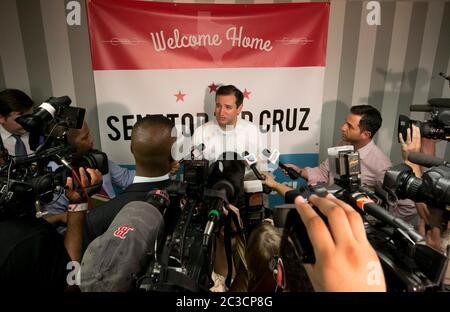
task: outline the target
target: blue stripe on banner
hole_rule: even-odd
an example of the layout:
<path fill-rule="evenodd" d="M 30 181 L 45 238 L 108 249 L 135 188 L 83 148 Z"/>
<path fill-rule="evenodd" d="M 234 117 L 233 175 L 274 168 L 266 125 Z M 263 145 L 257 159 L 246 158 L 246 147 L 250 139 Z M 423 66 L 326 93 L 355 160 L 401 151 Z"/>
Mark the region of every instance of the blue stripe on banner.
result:
<path fill-rule="evenodd" d="M 291 163 L 297 165 L 301 167 L 314 167 L 318 165 L 319 157 L 319 153 L 310 153 L 306 154 L 288 154 L 280 155 L 280 161 L 285 164 Z M 287 185 L 293 188 L 296 188 L 302 185 L 306 185 L 306 181 L 304 179 L 300 179 L 293 181 L 288 177 L 284 176 L 281 170 L 275 170 L 274 172 L 275 180 L 279 182 Z M 270 208 L 274 208 L 277 205 L 284 204 L 284 199 L 279 196 L 275 191 L 269 195 L 269 204 Z M 121 165 L 121 166 L 130 170 L 134 170 L 136 165 Z M 177 175 L 177 180 L 179 180 L 182 172 L 182 168 L 181 167 Z"/>

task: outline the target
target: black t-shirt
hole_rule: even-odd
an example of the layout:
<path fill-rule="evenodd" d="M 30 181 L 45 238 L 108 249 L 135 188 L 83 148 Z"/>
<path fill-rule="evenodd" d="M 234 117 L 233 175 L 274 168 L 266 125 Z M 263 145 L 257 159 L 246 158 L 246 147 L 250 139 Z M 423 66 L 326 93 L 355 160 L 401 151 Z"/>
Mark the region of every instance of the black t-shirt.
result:
<path fill-rule="evenodd" d="M 71 261 L 64 245 L 63 239 L 49 223 L 43 219 L 29 218 L 0 220 L 0 284 L 9 289 L 31 290 L 34 289 L 39 291 L 46 290 L 58 290 L 63 291 L 67 285 L 66 279 L 69 272 L 66 268 L 68 263 Z"/>

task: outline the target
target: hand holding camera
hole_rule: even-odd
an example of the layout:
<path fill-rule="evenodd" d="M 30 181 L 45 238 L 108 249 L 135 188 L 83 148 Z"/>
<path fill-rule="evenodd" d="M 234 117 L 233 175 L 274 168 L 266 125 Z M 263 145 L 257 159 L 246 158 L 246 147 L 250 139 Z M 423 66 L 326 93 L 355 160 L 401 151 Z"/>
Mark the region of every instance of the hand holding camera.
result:
<path fill-rule="evenodd" d="M 315 264 L 305 264 L 306 270 L 316 291 L 386 291 L 386 285 L 381 265 L 377 255 L 367 238 L 361 216 L 349 205 L 330 194 L 325 198 L 314 195 L 310 196 L 309 202 L 318 208 L 323 215 L 327 217 L 328 227 L 320 216 L 309 204 L 302 201 L 300 197 L 295 201 L 296 209 L 305 225 L 313 247 L 316 260 Z"/>
<path fill-rule="evenodd" d="M 74 187 L 73 178 L 68 176 L 66 186 L 67 188 L 65 193 L 71 204 L 72 203 L 79 203 L 87 201 L 87 194 L 83 194 L 85 189 L 89 187 L 102 184 L 102 176 L 101 172 L 97 169 L 87 168 L 86 171 L 83 167 L 79 167 L 79 176 L 80 180 L 79 183 L 82 189 L 83 190 L 77 191 Z"/>

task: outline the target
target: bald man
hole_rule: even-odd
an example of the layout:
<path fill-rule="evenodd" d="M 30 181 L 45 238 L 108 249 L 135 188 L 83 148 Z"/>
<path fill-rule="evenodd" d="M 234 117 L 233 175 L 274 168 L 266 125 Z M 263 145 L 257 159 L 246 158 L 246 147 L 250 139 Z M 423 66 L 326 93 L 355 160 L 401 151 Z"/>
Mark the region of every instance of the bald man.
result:
<path fill-rule="evenodd" d="M 171 148 L 175 140 L 171 135 L 173 124 L 169 119 L 160 115 L 151 115 L 140 120 L 133 126 L 131 141 L 131 151 L 135 159 L 136 167 L 136 175 L 131 185 L 125 189 L 125 191 L 110 201 L 92 210 L 86 218 L 84 243 L 85 247 L 97 237 L 106 231 L 119 211 L 129 202 L 144 200 L 147 194 L 150 190 L 163 189 L 167 188 L 170 184 L 169 172 L 173 161 L 171 154 Z"/>

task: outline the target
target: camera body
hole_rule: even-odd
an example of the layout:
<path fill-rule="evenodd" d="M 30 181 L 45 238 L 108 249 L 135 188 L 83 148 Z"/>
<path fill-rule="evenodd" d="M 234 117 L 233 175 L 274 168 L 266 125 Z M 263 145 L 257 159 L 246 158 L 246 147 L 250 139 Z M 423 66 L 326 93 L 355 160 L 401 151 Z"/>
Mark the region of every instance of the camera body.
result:
<path fill-rule="evenodd" d="M 72 170 L 78 171 L 79 166 L 98 169 L 105 175 L 108 171 L 108 162 L 106 154 L 94 150 L 85 155 L 76 155 L 66 140 L 66 130 L 73 128 L 81 128 L 83 123 L 84 109 L 67 107 L 71 102 L 69 97 L 50 98 L 33 114 L 21 116 L 15 120 L 29 131 L 36 131 L 44 133 L 47 128 L 52 125 L 64 128 L 60 137 L 52 137 L 51 133 L 43 135 L 45 140 L 32 155 L 18 159 L 7 154 L 3 155 L 5 163 L 0 167 L 0 218 L 18 217 L 32 214 L 41 215 L 40 209 L 42 204 L 52 202 L 54 191 L 62 192 L 68 176 L 72 176 Z M 101 185 L 87 189 L 89 195 L 100 191 Z M 51 162 L 64 165 L 58 169 L 48 167 Z M 74 190 L 80 189 L 77 182 L 74 178 Z"/>
<path fill-rule="evenodd" d="M 240 210 L 240 215 L 243 222 L 244 231 L 248 239 L 253 229 L 260 225 L 267 216 L 266 209 L 264 206 L 264 198 L 263 186 L 260 180 L 250 180 L 248 181 L 244 181 L 245 203 L 244 208 Z"/>
<path fill-rule="evenodd" d="M 450 99 L 431 99 L 428 101 L 429 105 L 413 105 L 410 107 L 410 111 L 421 112 L 430 112 L 430 120 L 423 122 L 409 119 L 409 117 L 402 115 L 399 116 L 398 125 L 398 133 L 401 133 L 405 139 L 409 127 L 412 134 L 412 124 L 416 125 L 420 130 L 421 136 L 430 139 L 438 139 L 450 141 Z"/>
<path fill-rule="evenodd" d="M 142 291 L 208 291 L 213 284 L 211 278 L 215 254 L 216 242 L 215 238 L 220 228 L 224 225 L 225 244 L 230 243 L 232 234 L 231 221 L 238 224 L 236 215 L 227 207 L 229 203 L 236 203 L 243 194 L 243 179 L 245 172 L 245 164 L 240 160 L 227 160 L 236 158 L 223 157 L 210 166 L 208 160 L 183 160 L 184 170 L 184 181 L 171 188 L 169 193 L 181 195 L 181 209 L 172 231 L 166 232 L 164 237 L 159 241 L 156 256 L 150 263 L 145 274 L 138 282 L 138 288 Z M 226 218 L 224 214 L 224 209 L 229 210 Z"/>
<path fill-rule="evenodd" d="M 71 107 L 70 108 L 71 100 L 68 96 L 64 96 L 60 97 L 50 97 L 43 103 L 42 103 L 34 113 L 20 116 L 21 117 L 16 118 L 16 122 L 20 124 L 27 132 L 44 132 L 50 124 L 60 124 L 67 128 L 78 129 L 82 128 L 85 112 L 85 108 Z"/>
<path fill-rule="evenodd" d="M 424 171 L 422 178 L 416 177 L 411 167 L 405 164 L 399 164 L 390 168 L 386 173 L 384 178 L 383 187 L 395 193 L 398 198 L 403 199 L 407 198 L 419 202 L 424 202 L 431 207 L 443 210 L 442 220 L 445 230 L 450 217 L 450 168 L 445 166 L 440 166 L 432 167 Z"/>
<path fill-rule="evenodd" d="M 356 168 L 360 167 L 355 162 L 359 162 L 359 157 L 354 157 L 353 151 L 344 151 L 334 156 L 337 163 L 344 161 L 344 165 L 333 174 L 342 178 L 335 180 L 343 188 L 333 194 L 344 201 L 361 213 L 365 224 L 366 233 L 369 241 L 379 256 L 385 275 L 389 291 L 421 291 L 436 290 L 440 285 L 445 272 L 448 260 L 445 255 L 424 244 L 423 238 L 410 226 L 392 215 L 382 207 L 374 203 L 380 201 L 373 192 L 361 185 L 356 189 L 358 177 Z M 308 236 L 306 228 L 296 210 L 295 206 L 291 204 L 277 206 L 274 213 L 275 226 L 282 228 L 285 233 L 291 237 L 294 246 L 303 263 L 315 263 L 314 251 Z M 397 170 L 392 176 L 401 178 L 395 179 L 403 182 L 401 189 L 414 190 L 414 183 L 410 171 Z M 311 193 L 321 196 L 326 196 L 326 190 L 322 187 L 317 187 L 297 190 L 298 195 L 308 198 Z M 327 225 L 327 219 L 317 208 L 313 208 Z M 432 173 L 433 181 L 438 181 L 435 172 Z M 361 200 L 365 203 L 362 211 L 360 204 Z M 438 182 L 426 184 L 435 187 Z M 368 215 L 375 217 L 368 219 Z"/>

